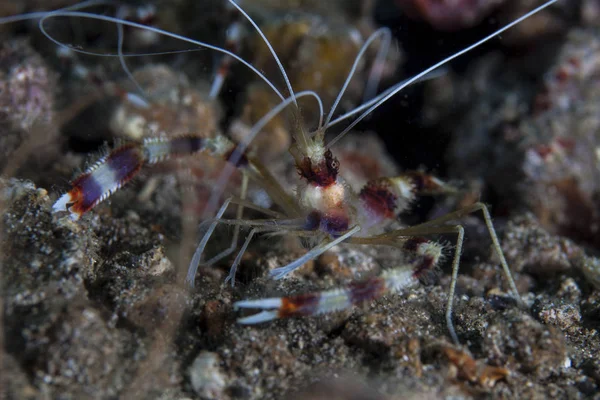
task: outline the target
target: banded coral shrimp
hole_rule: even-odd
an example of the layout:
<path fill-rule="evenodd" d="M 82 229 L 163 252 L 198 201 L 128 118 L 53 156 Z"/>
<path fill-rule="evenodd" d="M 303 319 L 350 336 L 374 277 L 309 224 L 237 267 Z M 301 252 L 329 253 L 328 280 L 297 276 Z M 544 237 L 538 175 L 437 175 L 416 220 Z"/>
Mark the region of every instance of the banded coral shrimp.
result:
<path fill-rule="evenodd" d="M 392 179 L 383 179 L 369 182 L 357 197 L 337 177 L 337 162 L 327 147 L 332 146 L 363 118 L 406 86 L 420 79 L 451 60 L 461 55 L 537 12 L 538 8 L 515 22 L 403 83 L 395 86 L 352 112 L 332 121 L 332 115 L 339 97 L 324 123 L 312 134 L 305 133 L 298 114 L 294 136 L 295 142 L 291 150 L 301 175 L 309 184 L 299 189 L 300 204 L 290 198 L 261 165 L 244 151 L 267 122 L 289 104 L 296 103 L 296 97 L 315 96 L 314 92 L 303 92 L 289 97 L 254 126 L 247 138 L 236 148 L 234 144 L 218 138 L 214 140 L 189 136 L 169 140 L 148 140 L 141 147 L 128 145 L 117 149 L 74 183 L 74 189 L 59 199 L 54 210 L 68 209 L 73 217 L 77 217 L 111 194 L 139 170 L 144 162 L 154 163 L 170 155 L 188 154 L 198 151 L 208 151 L 227 159 L 231 165 L 249 169 L 266 188 L 271 197 L 285 212 L 287 219 L 281 219 L 281 215 L 252 205 L 242 198 L 231 198 L 221 208 L 215 221 L 201 242 L 187 279 L 193 283 L 196 266 L 213 229 L 217 223 L 254 227 L 247 238 L 233 264 L 229 278 L 233 283 L 237 265 L 254 234 L 265 232 L 303 231 L 309 236 L 325 234 L 326 244 L 317 247 L 287 266 L 271 271 L 272 276 L 280 278 L 337 244 L 350 238 L 363 229 L 368 230 L 394 218 L 397 212 L 407 207 L 417 195 L 429 193 L 452 193 L 455 189 L 432 176 L 420 173 L 406 173 Z M 353 284 L 349 290 L 336 290 L 319 295 L 309 295 L 289 298 L 238 302 L 237 307 L 273 309 L 276 304 L 282 308 L 278 311 L 264 311 L 257 316 L 243 319 L 245 323 L 261 322 L 281 316 L 321 313 L 343 309 L 356 303 L 379 297 L 386 291 L 395 291 L 416 283 L 415 279 L 438 264 L 443 247 L 423 238 L 405 239 L 410 236 L 455 232 L 458 238 L 454 256 L 452 282 L 446 313 L 447 324 L 454 342 L 458 342 L 451 318 L 453 297 L 462 242 L 464 234 L 460 226 L 449 227 L 444 224 L 471 212 L 481 210 L 514 295 L 518 295 L 502 253 L 486 207 L 481 202 L 472 207 L 420 225 L 361 239 L 347 240 L 359 244 L 378 244 L 399 247 L 414 255 L 414 259 L 406 266 L 360 284 Z M 224 220 L 220 219 L 231 202 L 279 217 L 265 221 Z M 362 110 L 367 110 L 339 135 L 324 146 L 325 129 Z M 53 16 L 95 18 L 139 28 L 144 26 L 112 18 L 67 10 Z M 111 164 L 121 165 L 128 164 L 114 177 Z M 221 187 L 228 177 L 224 173 L 217 186 Z M 364 50 L 373 40 L 374 36 L 367 41 Z M 289 93 L 293 92 L 286 76 Z M 302 208 L 308 209 L 308 216 L 304 215 Z M 353 69 L 361 58 L 357 57 Z"/>
<path fill-rule="evenodd" d="M 132 289 L 135 290 L 131 285 L 137 286 L 136 281 L 139 282 L 130 272 L 135 275 L 139 270 L 135 271 L 140 264 L 142 264 L 135 260 L 140 253 L 145 254 L 148 247 L 145 249 L 140 250 L 135 243 L 133 247 L 129 245 L 136 240 L 138 243 L 142 242 L 144 246 L 150 243 L 150 247 L 154 247 L 157 251 L 149 250 L 154 254 L 160 255 L 163 247 L 160 243 L 157 247 L 156 244 L 156 232 L 152 232 L 151 228 L 142 230 L 143 234 L 148 236 L 147 240 L 143 238 L 138 242 L 134 236 L 138 233 L 131 234 L 132 232 L 129 227 L 137 224 L 126 223 L 122 224 L 119 222 L 124 220 L 123 216 L 117 213 L 111 214 L 112 209 L 108 208 L 104 208 L 104 210 L 94 210 L 100 212 L 94 213 L 88 213 L 87 218 L 74 224 L 70 219 L 68 213 L 54 213 L 52 219 L 56 218 L 56 226 L 62 227 L 67 226 L 69 230 L 73 232 L 76 236 L 88 238 L 92 236 L 100 237 L 103 238 L 95 243 L 103 242 L 101 252 L 103 253 L 100 257 L 103 261 L 100 263 L 94 265 L 93 270 L 98 272 L 102 277 L 99 279 L 92 279 L 86 280 L 86 284 L 90 290 L 89 294 L 91 298 L 98 300 L 102 304 L 109 304 L 109 308 L 113 314 L 109 323 L 107 320 L 107 324 L 113 324 L 115 320 L 124 322 L 127 324 L 130 319 L 133 318 L 133 324 L 144 328 L 149 334 L 149 340 L 151 343 L 150 354 L 140 354 L 143 360 L 142 365 L 145 361 L 149 361 L 146 363 L 152 365 L 154 359 L 161 359 L 166 352 L 161 347 L 166 341 L 161 339 L 165 337 L 167 338 L 166 342 L 176 334 L 176 331 L 178 318 L 181 314 L 177 310 L 172 308 L 170 303 L 167 304 L 167 308 L 168 312 L 166 314 L 169 321 L 174 321 L 174 323 L 169 323 L 168 326 L 164 324 L 156 324 L 156 311 L 164 310 L 160 304 L 153 303 L 149 308 L 149 313 L 145 314 L 148 316 L 147 321 L 140 324 L 141 321 L 135 317 L 140 314 L 138 310 L 133 310 L 129 305 L 140 304 L 139 297 L 133 295 Z M 44 380 L 47 380 L 48 385 L 53 385 L 53 379 L 63 371 L 68 371 L 64 374 L 68 374 L 72 365 L 80 365 L 78 360 L 73 361 L 69 360 L 69 366 L 62 370 L 53 369 L 54 365 L 50 365 L 46 370 L 45 364 L 39 369 L 44 371 Z M 135 142 L 131 142 L 125 145 L 126 147 L 116 145 L 115 150 L 107 151 L 107 157 L 110 161 L 110 155 L 123 155 L 123 151 L 127 154 L 138 154 L 140 153 L 135 151 L 140 149 L 136 147 Z M 134 256 L 130 258 L 129 256 L 125 255 L 124 259 L 130 260 L 132 268 L 122 269 L 118 272 L 109 266 L 119 264 L 123 265 L 120 260 L 113 264 L 112 260 L 116 259 L 115 255 L 123 254 L 122 248 L 131 255 Z M 146 110 L 146 106 L 150 105 L 155 106 L 156 104 L 152 103 L 139 95 L 134 95 L 130 96 L 125 94 L 129 101 L 142 110 L 142 112 Z M 110 231 L 117 226 L 121 227 L 125 225 L 126 229 L 122 236 L 118 234 L 116 235 L 109 234 L 105 236 L 94 228 L 99 226 L 100 231 Z M 178 297 L 178 289 L 172 285 L 167 285 L 163 293 L 167 295 L 164 300 L 173 294 Z M 96 248 L 94 245 L 84 249 L 89 255 L 92 262 L 96 259 L 95 254 Z M 96 314 L 94 307 L 87 307 L 85 310 L 85 318 L 94 318 Z M 66 381 L 72 381 L 85 375 L 89 377 L 90 373 L 86 375 L 87 371 L 84 369 L 80 372 L 76 372 L 73 379 L 66 378 Z M 120 368 L 112 361 L 115 359 L 110 359 L 106 365 L 108 366 L 108 375 L 117 368 Z M 68 251 L 69 246 L 57 246 L 53 253 L 57 255 L 63 254 L 63 251 Z M 120 331 L 120 329 L 114 329 L 114 326 L 107 327 L 103 326 L 99 326 L 98 332 L 114 331 Z M 69 306 L 66 306 L 70 309 L 67 313 L 69 319 L 71 315 L 79 315 L 81 310 L 74 309 Z M 56 271 L 58 268 L 55 263 L 48 263 L 44 265 L 46 270 Z M 48 301 L 51 305 L 55 298 L 60 302 L 64 296 L 58 295 L 56 296 L 51 296 Z M 99 381 L 92 380 L 93 383 L 84 390 L 96 390 L 96 388 L 102 384 L 94 385 L 94 383 Z M 161 264 L 167 267 L 166 274 L 168 276 L 170 271 L 169 266 L 170 262 L 164 258 L 161 259 L 166 262 Z M 129 364 L 129 361 L 133 361 L 133 357 L 137 357 L 137 353 L 135 356 L 128 354 L 127 359 L 125 363 L 118 362 L 118 364 Z M 130 58 L 126 58 L 127 63 L 130 65 L 133 71 L 133 63 Z M 71 346 L 73 343 L 67 340 L 70 348 L 79 349 L 78 345 Z M 41 18 L 50 15 L 49 13 L 42 13 L 36 15 Z M 152 382 L 160 381 L 160 378 L 156 378 L 156 375 L 152 375 Z M 118 241 L 119 235 L 122 238 L 127 237 L 132 240 L 126 239 L 120 243 Z M 62 320 L 55 325 L 57 329 L 61 329 L 62 324 Z M 27 324 L 18 324 L 19 330 L 23 325 L 26 329 L 31 325 Z M 143 364 L 140 368 L 140 376 L 144 377 L 143 368 Z M 166 382 L 162 381 L 163 385 L 173 384 L 173 380 Z M 82 262 L 81 270 L 86 267 L 88 263 Z M 157 294 L 161 292 L 156 290 L 152 297 L 156 296 L 163 297 Z M 148 92 L 152 92 L 148 88 L 143 85 L 141 87 Z M 127 304 L 120 302 L 120 299 L 124 299 L 127 298 Z M 48 23 L 52 22 L 52 17 L 43 21 Z M 102 353 L 106 347 L 97 347 Z M 99 369 L 105 369 L 99 364 L 103 363 L 93 364 L 98 366 Z M 157 347 L 158 351 L 158 356 L 152 349 Z M 141 351 L 145 351 L 146 347 L 142 344 Z M 99 372 L 98 375 L 105 376 L 105 372 Z M 125 286 L 121 286 L 117 281 L 125 283 Z M 119 202 L 118 200 L 112 204 L 118 206 Z M 104 337 L 108 338 L 111 336 L 101 333 Z M 21 272 L 27 270 L 27 268 L 20 268 Z M 39 276 L 39 274 L 34 273 L 29 276 Z M 97 289 L 104 288 L 103 293 L 102 293 Z M 116 296 L 113 296 L 115 293 L 113 289 L 121 293 L 116 293 Z M 26 320 L 20 316 L 15 316 L 20 319 Z M 47 354 L 43 351 L 40 351 L 39 354 Z M 161 298 L 157 301 L 162 302 L 164 298 Z M 49 314 L 53 318 L 54 314 L 49 312 Z M 45 216 L 46 223 L 48 221 L 47 215 Z M 125 272 L 126 277 L 120 273 Z M 72 49 L 75 54 L 77 49 Z M 102 165 L 107 166 L 104 164 L 100 163 L 100 169 Z M 108 250 L 108 252 L 104 252 L 104 248 Z M 111 282 L 108 284 L 104 284 L 103 282 Z M 96 294 L 97 294 L 103 298 L 98 298 Z M 46 385 L 42 381 L 41 386 Z M 41 285 L 44 283 L 42 279 L 40 284 Z M 176 289 L 175 291 L 169 290 L 167 289 Z M 19 336 L 17 332 L 14 337 Z M 31 324 L 34 328 L 35 329 L 35 324 Z M 57 21 L 62 23 L 62 19 Z M 110 27 L 114 29 L 114 24 Z M 129 219 L 126 215 L 124 219 Z M 149 219 L 152 221 L 157 221 L 154 219 Z M 110 240 L 104 240 L 105 237 Z M 97 290 L 94 295 L 94 289 Z M 84 330 L 77 332 L 86 332 Z M 74 350 L 73 352 L 78 352 L 78 350 Z M 106 382 L 101 379 L 100 382 Z M 85 45 L 82 49 L 86 49 Z M 95 127 L 90 127 L 88 128 L 92 129 Z M 72 172 L 68 172 L 69 176 Z M 29 248 L 26 252 L 30 252 Z M 111 254 L 112 251 L 117 252 Z M 87 290 L 83 290 L 83 292 L 87 292 Z M 104 212 L 109 210 L 109 213 Z M 69 323 L 70 319 L 66 322 Z M 103 86 L 101 89 L 105 89 Z M 97 236 L 93 233 L 97 233 Z M 111 89 L 107 87 L 106 89 Z M 124 192 L 119 193 L 123 194 Z"/>
<path fill-rule="evenodd" d="M 278 323 L 280 324 L 273 324 L 274 328 L 279 326 L 280 327 L 284 325 L 283 323 Z M 296 325 L 301 322 L 303 321 L 295 321 L 297 322 L 292 322 L 292 325 L 290 326 L 293 326 L 293 324 L 297 324 Z M 257 329 L 252 329 L 250 328 L 247 330 L 251 331 L 255 331 Z M 307 323 L 309 323 L 308 320 Z M 243 296 L 242 298 L 244 298 Z"/>
<path fill-rule="evenodd" d="M 453 193 L 455 189 L 432 176 L 409 172 L 394 178 L 383 178 L 369 182 L 356 198 L 338 177 L 337 162 L 328 149 L 359 122 L 364 117 L 405 87 L 456 57 L 488 40 L 492 35 L 441 62 L 386 92 L 366 107 L 370 107 L 347 128 L 325 146 L 324 141 L 325 131 L 331 120 L 331 113 L 315 133 L 313 139 L 299 127 L 295 142 L 290 151 L 294 157 L 301 177 L 306 180 L 306 184 L 298 186 L 299 203 L 309 211 L 306 219 L 273 220 L 261 221 L 224 220 L 220 219 L 230 201 L 224 203 L 199 246 L 188 274 L 188 281 L 193 282 L 198 262 L 213 229 L 219 223 L 253 227 L 232 265 L 228 280 L 234 281 L 236 269 L 245 250 L 255 234 L 264 232 L 307 231 L 319 231 L 330 237 L 322 243 L 288 265 L 270 271 L 271 278 L 280 279 L 337 244 L 343 242 L 362 244 L 378 244 L 401 247 L 416 256 L 408 265 L 386 271 L 379 277 L 351 284 L 345 288 L 323 292 L 289 297 L 241 301 L 236 303 L 235 307 L 261 309 L 260 313 L 241 319 L 241 323 L 252 324 L 290 316 L 314 315 L 344 310 L 353 305 L 378 298 L 385 292 L 394 292 L 415 284 L 418 278 L 438 263 L 442 254 L 442 246 L 421 237 L 405 238 L 415 236 L 443 233 L 454 233 L 458 235 L 452 269 L 452 280 L 446 308 L 446 324 L 455 343 L 459 342 L 452 321 L 452 305 L 464 232 L 461 225 L 449 226 L 445 223 L 475 211 L 482 211 L 486 225 L 510 286 L 513 296 L 520 302 L 519 295 L 504 257 L 486 206 L 480 203 L 416 226 L 367 237 L 361 240 L 359 230 L 373 228 L 409 205 L 417 195 L 426 193 L 445 194 Z M 550 2 L 528 14 L 525 18 L 553 3 Z M 238 158 L 242 156 L 245 143 L 240 145 Z"/>

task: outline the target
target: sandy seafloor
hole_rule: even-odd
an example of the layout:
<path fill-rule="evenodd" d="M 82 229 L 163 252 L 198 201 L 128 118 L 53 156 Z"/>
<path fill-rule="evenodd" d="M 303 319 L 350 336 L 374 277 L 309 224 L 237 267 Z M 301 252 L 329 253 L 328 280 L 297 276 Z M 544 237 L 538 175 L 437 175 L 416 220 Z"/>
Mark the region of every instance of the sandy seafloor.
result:
<path fill-rule="evenodd" d="M 116 58 L 62 54 L 40 32 L 36 21 L 0 25 L 0 130 L 2 282 L 2 399 L 156 398 L 161 399 L 243 399 L 600 398 L 600 125 L 600 2 L 593 0 L 559 3 L 449 66 L 440 77 L 408 89 L 377 111 L 332 149 L 340 160 L 340 172 L 357 191 L 369 179 L 418 168 L 450 181 L 460 189 L 455 197 L 423 197 L 402 215 L 397 225 L 418 223 L 480 200 L 489 203 L 502 245 L 524 303 L 521 307 L 511 297 L 480 215 L 462 218 L 466 236 L 454 308 L 454 322 L 461 345 L 453 344 L 444 319 L 453 243 L 452 235 L 431 238 L 445 244 L 445 257 L 435 278 L 425 284 L 334 315 L 282 320 L 254 326 L 237 325 L 233 303 L 242 299 L 277 296 L 335 287 L 394 266 L 404 255 L 384 247 L 339 245 L 279 282 L 267 279 L 268 270 L 288 263 L 306 252 L 295 237 L 256 238 L 242 259 L 235 288 L 223 284 L 234 256 L 199 271 L 194 289 L 183 284 L 187 265 L 198 239 L 198 222 L 222 167 L 219 161 L 196 156 L 145 168 L 131 183 L 75 222 L 64 213 L 52 213 L 52 203 L 69 188 L 69 180 L 117 144 L 153 135 L 224 134 L 234 137 L 269 109 L 269 99 L 253 75 L 235 62 L 218 100 L 207 100 L 208 86 L 219 59 L 211 51 L 127 58 L 127 63 L 151 103 L 151 111 L 139 112 L 117 94 L 136 90 Z M 332 2 L 247 0 L 242 4 L 271 38 L 297 90 L 314 87 L 329 108 L 357 51 L 351 29 L 364 37 L 382 25 L 390 26 L 395 40 L 388 61 L 382 65 L 384 88 L 416 72 L 533 8 L 537 1 L 496 1 L 491 8 L 476 2 L 458 2 L 459 14 L 427 1 Z M 220 0 L 133 3 L 119 10 L 130 18 L 221 46 L 228 21 L 236 20 Z M 252 150 L 291 194 L 299 178 L 286 150 L 290 142 L 289 125 L 283 116 L 258 137 Z M 48 31 L 59 40 L 85 50 L 116 53 L 116 26 L 91 20 L 57 18 L 47 22 Z M 259 67 L 280 89 L 284 87 L 270 57 L 246 23 L 240 54 Z M 184 44 L 125 28 L 124 53 L 140 53 L 185 49 Z M 370 51 L 341 106 L 344 111 L 359 103 L 376 51 Z M 69 6 L 72 1 L 30 2 L 0 4 L 0 16 Z M 220 228 L 206 250 L 212 256 L 228 246 L 233 229 Z M 258 185 L 251 185 L 248 197 L 259 205 L 273 206 Z M 239 192 L 240 177 L 235 174 L 224 189 L 225 195 Z M 113 6 L 95 6 L 89 11 L 114 16 Z M 138 5 L 155 5 L 154 14 L 136 14 Z M 316 118 L 308 103 L 303 110 L 307 120 Z M 247 219 L 262 218 L 249 210 Z"/>

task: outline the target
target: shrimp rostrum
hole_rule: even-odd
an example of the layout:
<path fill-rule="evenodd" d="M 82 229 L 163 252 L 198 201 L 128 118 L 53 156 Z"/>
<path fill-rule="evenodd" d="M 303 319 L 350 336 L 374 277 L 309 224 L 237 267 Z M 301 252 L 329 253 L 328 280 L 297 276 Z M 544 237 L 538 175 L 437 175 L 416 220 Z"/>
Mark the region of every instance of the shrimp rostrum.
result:
<path fill-rule="evenodd" d="M 349 112 L 333 120 L 335 109 L 367 48 L 378 39 L 388 34 L 385 30 L 377 31 L 365 41 L 336 100 L 325 119 L 318 94 L 310 91 L 295 93 L 276 54 L 258 27 L 234 1 L 229 2 L 256 28 L 267 44 L 283 75 L 290 96 L 285 98 L 273 85 L 269 85 L 282 101 L 253 126 L 247 136 L 238 144 L 223 136 L 208 138 L 191 135 L 168 139 L 152 139 L 136 145 L 127 145 L 113 151 L 73 183 L 73 188 L 55 203 L 55 211 L 68 211 L 76 219 L 127 181 L 146 163 L 154 163 L 170 156 L 204 152 L 221 157 L 228 162 L 208 205 L 216 204 L 221 195 L 222 188 L 234 169 L 242 171 L 243 181 L 240 195 L 227 198 L 218 210 L 214 218 L 203 221 L 201 227 L 204 234 L 191 261 L 186 281 L 193 285 L 199 264 L 211 264 L 237 250 L 240 228 L 249 231 L 233 261 L 227 280 L 234 284 L 237 268 L 252 239 L 261 234 L 284 234 L 311 238 L 316 245 L 296 260 L 269 272 L 271 279 L 280 279 L 340 243 L 387 246 L 400 249 L 407 255 L 397 264 L 388 266 L 380 275 L 329 290 L 277 298 L 267 298 L 237 301 L 235 309 L 252 309 L 260 312 L 237 320 L 243 324 L 255 324 L 292 316 L 309 316 L 340 311 L 361 303 L 375 300 L 387 293 L 399 292 L 417 284 L 440 264 L 445 246 L 427 237 L 440 234 L 456 234 L 452 263 L 452 274 L 445 315 L 450 335 L 458 344 L 458 338 L 452 322 L 452 307 L 464 235 L 464 228 L 456 222 L 469 213 L 481 211 L 494 247 L 513 296 L 520 302 L 519 294 L 502 251 L 487 207 L 482 202 L 417 225 L 395 229 L 390 227 L 401 212 L 406 211 L 422 195 L 454 195 L 458 189 L 432 175 L 419 171 L 407 171 L 396 176 L 383 177 L 369 181 L 361 188 L 352 188 L 341 178 L 333 146 L 362 119 L 408 85 L 431 77 L 439 68 L 554 3 L 550 1 L 474 44 L 443 60 L 417 75 L 390 88 Z M 300 178 L 295 195 L 290 195 L 248 149 L 253 139 L 273 117 L 284 110 L 291 116 L 292 136 L 291 154 Z M 202 260 L 206 247 L 218 223 L 235 226 L 231 246 L 210 260 Z M 318 126 L 313 132 L 306 128 L 297 99 L 308 96 L 316 99 L 321 109 Z M 258 207 L 245 198 L 248 179 L 260 185 L 278 207 L 277 211 Z M 355 115 L 359 115 L 352 123 L 333 139 L 325 143 L 327 129 Z M 244 207 L 264 213 L 267 218 L 252 220 L 242 218 Z M 223 219 L 229 206 L 237 206 L 236 219 Z M 226 57 L 240 58 L 232 53 L 226 52 Z"/>

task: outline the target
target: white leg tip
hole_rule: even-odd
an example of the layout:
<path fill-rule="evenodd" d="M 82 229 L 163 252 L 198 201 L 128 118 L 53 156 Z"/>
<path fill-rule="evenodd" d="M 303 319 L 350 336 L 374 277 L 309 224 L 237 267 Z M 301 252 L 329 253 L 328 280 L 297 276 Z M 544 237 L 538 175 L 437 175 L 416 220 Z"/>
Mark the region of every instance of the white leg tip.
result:
<path fill-rule="evenodd" d="M 70 217 L 73 221 L 77 221 L 80 217 L 80 214 L 71 211 L 68 206 L 73 202 L 71 195 L 69 193 L 65 193 L 53 204 L 52 209 L 52 213 L 63 212 L 70 212 Z"/>
<path fill-rule="evenodd" d="M 194 288 L 195 284 L 195 280 L 194 277 L 190 278 L 191 277 L 186 277 L 185 282 L 190 288 Z"/>
<path fill-rule="evenodd" d="M 69 193 L 65 193 L 53 204 L 52 208 L 53 212 L 69 211 L 68 210 L 67 206 L 71 201 L 71 197 Z"/>
<path fill-rule="evenodd" d="M 241 308 L 245 308 L 268 309 L 277 309 L 281 308 L 282 304 L 281 298 L 267 298 L 265 299 L 247 300 L 239 301 L 234 304 L 234 310 L 237 310 Z"/>
<path fill-rule="evenodd" d="M 256 324 L 270 321 L 278 318 L 278 314 L 277 311 L 262 311 L 262 312 L 243 318 L 238 319 L 237 322 L 240 324 L 248 325 L 252 324 Z"/>
<path fill-rule="evenodd" d="M 279 268 L 276 268 L 270 271 L 269 272 L 270 277 L 275 280 L 279 280 L 285 277 L 290 271 L 283 267 Z"/>

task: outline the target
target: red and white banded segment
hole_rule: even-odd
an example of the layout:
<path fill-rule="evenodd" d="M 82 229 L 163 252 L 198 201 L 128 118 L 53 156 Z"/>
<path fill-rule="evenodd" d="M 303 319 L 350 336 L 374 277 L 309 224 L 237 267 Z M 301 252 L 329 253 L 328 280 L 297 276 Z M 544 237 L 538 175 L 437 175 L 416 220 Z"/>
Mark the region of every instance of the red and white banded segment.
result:
<path fill-rule="evenodd" d="M 90 210 L 135 177 L 144 164 L 153 164 L 170 158 L 189 155 L 199 152 L 205 152 L 212 155 L 223 157 L 227 160 L 235 148 L 235 144 L 223 137 L 207 138 L 191 135 L 186 135 L 173 138 L 155 138 L 147 139 L 141 143 L 129 143 L 115 149 L 98 161 L 84 173 L 73 181 L 71 190 L 60 197 L 53 205 L 53 212 L 69 211 L 72 220 L 77 220 L 86 212 Z M 246 161 L 243 156 L 241 162 Z"/>
<path fill-rule="evenodd" d="M 117 148 L 97 162 L 84 173 L 73 181 L 71 190 L 60 197 L 53 205 L 53 212 L 69 211 L 71 219 L 76 220 L 82 215 L 104 200 L 130 180 L 138 173 L 144 162 L 144 154 L 142 148 L 135 144 L 129 144 Z"/>
<path fill-rule="evenodd" d="M 359 194 L 359 206 L 358 210 L 360 219 L 360 224 L 367 229 L 370 227 L 379 225 L 387 221 L 395 219 L 401 212 L 406 210 L 414 201 L 420 195 L 427 195 L 444 194 L 456 192 L 456 189 L 433 176 L 419 171 L 411 171 L 395 177 L 385 177 L 369 181 L 362 189 Z"/>
<path fill-rule="evenodd" d="M 442 253 L 442 245 L 419 238 L 406 240 L 405 247 L 418 256 L 403 265 L 383 272 L 380 276 L 357 282 L 353 282 L 344 287 L 320 292 L 310 293 L 287 297 L 239 301 L 234 304 L 234 309 L 247 308 L 264 310 L 256 314 L 239 319 L 238 322 L 244 324 L 256 324 L 280 318 L 299 316 L 312 316 L 345 310 L 359 304 L 377 299 L 386 293 L 396 293 L 416 285 L 421 277 L 428 272 L 433 270 L 439 261 Z"/>

